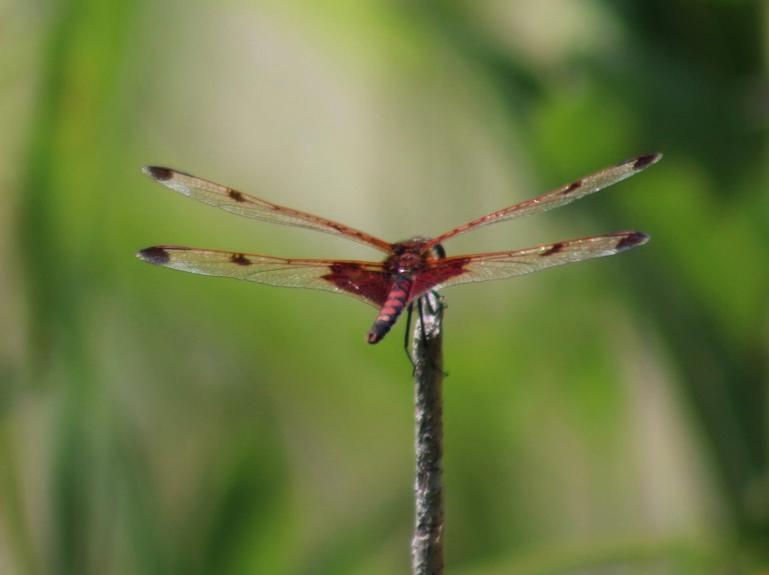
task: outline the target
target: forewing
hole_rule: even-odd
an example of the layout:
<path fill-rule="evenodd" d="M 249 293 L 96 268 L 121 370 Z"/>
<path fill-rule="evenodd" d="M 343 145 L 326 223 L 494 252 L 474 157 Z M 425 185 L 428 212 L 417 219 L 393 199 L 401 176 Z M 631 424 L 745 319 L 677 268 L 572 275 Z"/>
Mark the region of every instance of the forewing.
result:
<path fill-rule="evenodd" d="M 238 279 L 276 286 L 318 289 L 350 295 L 378 308 L 384 303 L 389 289 L 388 277 L 384 272 L 382 264 L 374 262 L 307 259 L 291 259 L 217 250 L 208 250 L 177 246 L 155 246 L 140 251 L 137 256 L 146 262 L 192 273 Z"/>
<path fill-rule="evenodd" d="M 418 283 L 414 287 L 413 292 L 415 297 L 431 289 L 438 289 L 465 283 L 487 281 L 507 278 L 526 274 L 552 267 L 594 258 L 613 255 L 643 244 L 648 241 L 648 236 L 640 232 L 630 231 L 565 241 L 519 250 L 450 257 L 431 261 L 430 267 L 420 274 Z"/>
<path fill-rule="evenodd" d="M 341 236 L 367 245 L 388 253 L 390 247 L 389 243 L 363 232 L 342 224 L 317 216 L 271 203 L 228 187 L 169 168 L 150 166 L 143 169 L 144 173 L 163 185 L 178 192 L 202 202 L 238 215 L 265 222 L 311 229 Z"/>
<path fill-rule="evenodd" d="M 662 154 L 656 153 L 640 156 L 602 170 L 537 197 L 491 213 L 476 219 L 451 230 L 429 241 L 430 246 L 440 243 L 452 237 L 479 227 L 526 215 L 531 215 L 565 205 L 585 196 L 591 194 L 631 176 L 654 164 L 661 159 Z"/>

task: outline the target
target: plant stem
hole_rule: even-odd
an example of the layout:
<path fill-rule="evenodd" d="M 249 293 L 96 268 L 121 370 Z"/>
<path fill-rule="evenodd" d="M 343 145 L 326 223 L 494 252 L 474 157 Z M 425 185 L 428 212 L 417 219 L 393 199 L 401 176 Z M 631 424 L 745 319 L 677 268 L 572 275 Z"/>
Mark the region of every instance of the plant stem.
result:
<path fill-rule="evenodd" d="M 442 323 L 443 307 L 439 294 L 430 291 L 417 302 L 418 316 L 414 322 L 413 351 L 415 385 L 416 455 L 415 505 L 416 513 L 415 530 L 411 546 L 413 571 L 414 575 L 439 575 L 443 573 L 443 528 L 444 520 L 442 482 L 442 443 L 443 439 L 442 418 L 442 383 L 444 375 L 442 368 Z"/>

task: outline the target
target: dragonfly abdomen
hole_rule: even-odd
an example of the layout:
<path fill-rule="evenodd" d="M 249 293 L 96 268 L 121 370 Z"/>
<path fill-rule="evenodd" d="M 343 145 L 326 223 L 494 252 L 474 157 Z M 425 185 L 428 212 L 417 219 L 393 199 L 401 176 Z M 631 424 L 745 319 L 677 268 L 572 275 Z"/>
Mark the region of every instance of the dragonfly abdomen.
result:
<path fill-rule="evenodd" d="M 394 282 L 390 291 L 377 317 L 368 334 L 368 343 L 374 344 L 380 341 L 390 330 L 405 307 L 411 287 L 412 281 L 407 278 L 398 278 Z"/>

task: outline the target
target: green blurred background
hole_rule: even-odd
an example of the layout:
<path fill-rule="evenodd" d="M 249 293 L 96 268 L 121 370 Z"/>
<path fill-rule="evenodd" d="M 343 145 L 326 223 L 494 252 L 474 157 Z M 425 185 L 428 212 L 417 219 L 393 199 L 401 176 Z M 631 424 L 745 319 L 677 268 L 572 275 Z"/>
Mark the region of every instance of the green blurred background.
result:
<path fill-rule="evenodd" d="M 449 574 L 762 573 L 769 565 L 768 370 L 769 208 L 769 1 L 709 0 L 579 1 L 203 0 L 0 0 L 0 572 L 14 574 L 252 573 L 314 575 L 406 573 L 412 524 L 413 434 L 411 371 L 401 347 L 402 326 L 377 347 L 364 342 L 375 311 L 349 298 L 195 276 L 147 266 L 133 256 L 139 247 L 169 243 L 303 257 L 379 258 L 363 247 L 322 234 L 249 222 L 171 193 L 142 176 L 138 168 L 149 163 L 177 167 L 274 201 L 330 217 L 390 240 L 440 231 L 645 151 L 662 151 L 665 160 L 641 175 L 564 210 L 467 234 L 446 246 L 450 253 L 503 249 L 625 229 L 649 232 L 652 243 L 630 253 L 513 280 L 447 289 L 445 415 L 446 561 Z"/>

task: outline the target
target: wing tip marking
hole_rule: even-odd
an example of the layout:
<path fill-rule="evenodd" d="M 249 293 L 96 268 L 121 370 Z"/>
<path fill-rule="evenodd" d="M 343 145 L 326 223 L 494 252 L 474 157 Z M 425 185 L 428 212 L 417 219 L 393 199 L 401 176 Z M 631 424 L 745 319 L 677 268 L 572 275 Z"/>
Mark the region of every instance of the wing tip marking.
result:
<path fill-rule="evenodd" d="M 649 242 L 650 236 L 641 232 L 631 232 L 618 241 L 615 248 L 618 253 L 631 249 Z"/>
<path fill-rule="evenodd" d="M 145 166 L 142 170 L 144 174 L 145 174 L 154 180 L 160 182 L 168 181 L 173 177 L 174 171 L 169 168 L 165 167 L 157 166 Z"/>
<path fill-rule="evenodd" d="M 168 251 L 162 247 L 158 246 L 154 246 L 152 247 L 144 248 L 137 253 L 137 257 L 145 262 L 157 265 L 166 265 L 170 260 L 170 255 Z"/>
<path fill-rule="evenodd" d="M 654 153 L 644 154 L 638 157 L 633 160 L 631 160 L 633 169 L 639 171 L 644 169 L 658 162 L 662 157 L 661 153 L 656 152 Z"/>

